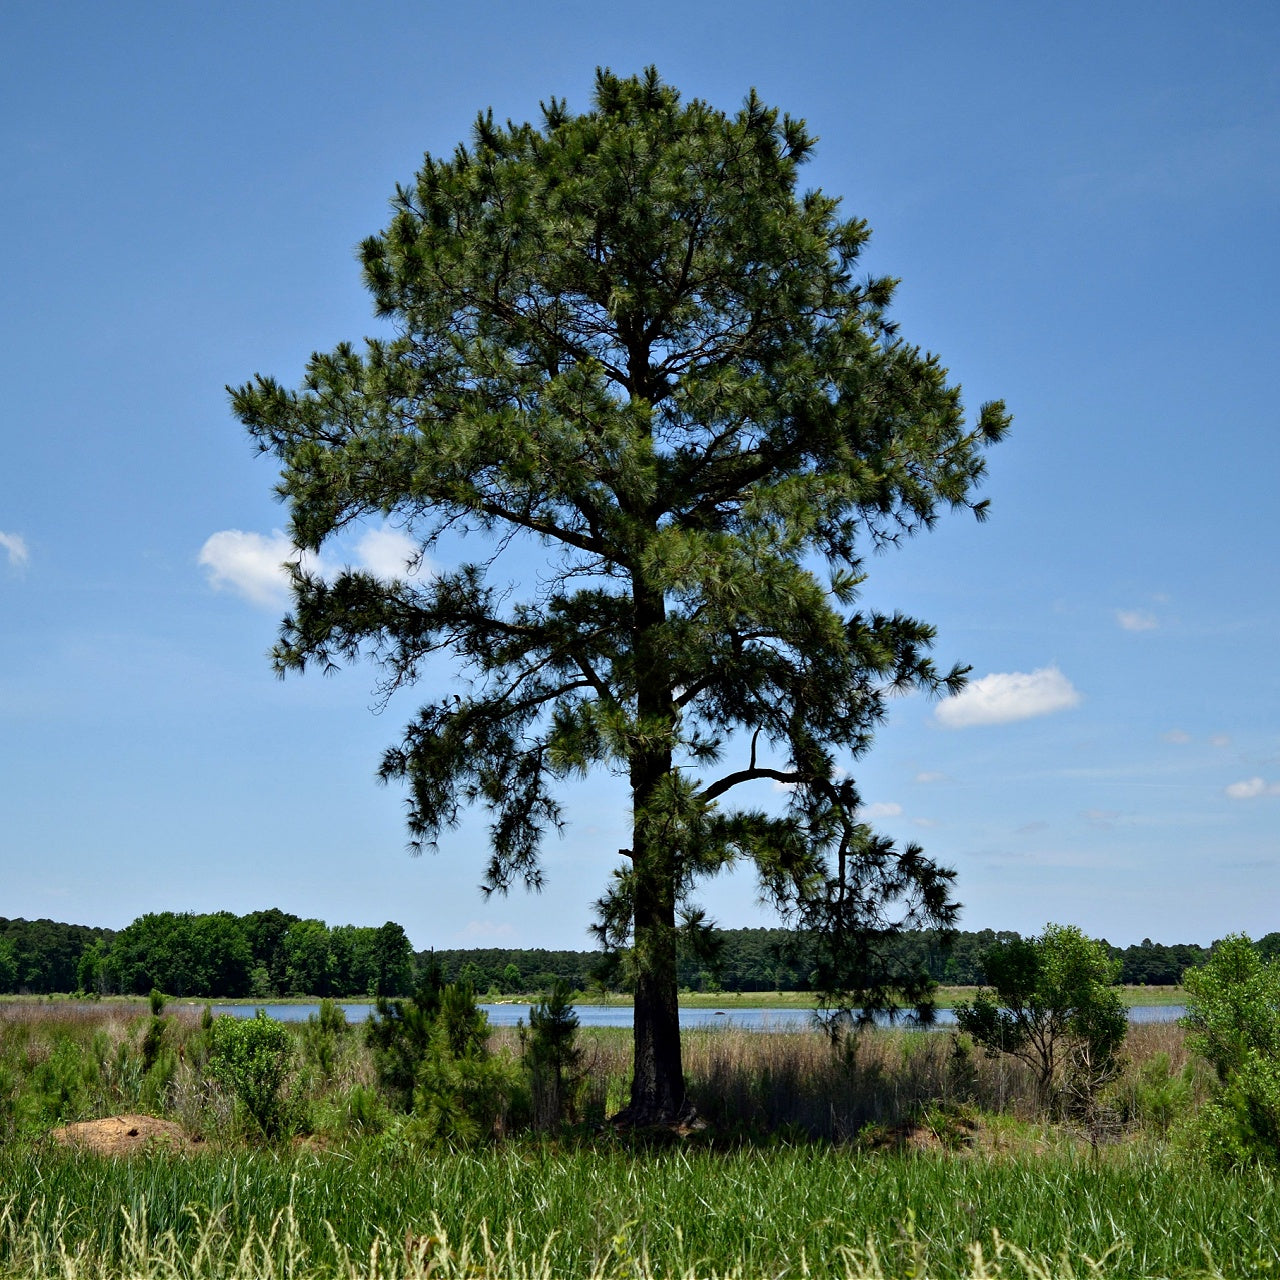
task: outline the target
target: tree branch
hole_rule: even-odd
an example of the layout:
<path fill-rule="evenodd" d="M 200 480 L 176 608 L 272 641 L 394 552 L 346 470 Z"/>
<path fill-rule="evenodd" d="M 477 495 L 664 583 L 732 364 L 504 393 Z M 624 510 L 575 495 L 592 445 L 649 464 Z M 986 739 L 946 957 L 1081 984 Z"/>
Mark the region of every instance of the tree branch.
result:
<path fill-rule="evenodd" d="M 698 798 L 705 802 L 710 802 L 734 787 L 750 781 L 765 779 L 770 779 L 785 783 L 800 783 L 810 780 L 806 774 L 764 767 L 745 768 L 727 776 L 711 784 L 700 793 Z"/>

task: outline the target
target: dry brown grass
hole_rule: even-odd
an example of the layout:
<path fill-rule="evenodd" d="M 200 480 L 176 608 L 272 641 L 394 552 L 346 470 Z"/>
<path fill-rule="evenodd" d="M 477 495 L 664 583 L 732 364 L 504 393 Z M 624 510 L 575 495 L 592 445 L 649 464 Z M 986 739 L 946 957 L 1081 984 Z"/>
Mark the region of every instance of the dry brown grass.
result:
<path fill-rule="evenodd" d="M 871 1125 L 892 1127 L 912 1122 L 931 1107 L 964 1106 L 1029 1124 L 1039 1118 L 1040 1106 L 1031 1070 L 1008 1056 L 990 1057 L 948 1030 L 868 1029 L 836 1045 L 815 1031 L 763 1033 L 730 1026 L 691 1030 L 684 1035 L 685 1070 L 698 1112 L 720 1133 L 754 1138 L 775 1137 L 846 1142 Z M 137 1006 L 53 1002 L 0 1005 L 0 1055 L 26 1074 L 48 1055 L 52 1044 L 66 1038 L 80 1043 L 100 1063 L 90 1115 L 138 1108 L 138 1081 L 126 1077 L 120 1065 L 134 1062 L 149 1015 Z M 1143 1120 L 1144 1093 L 1152 1081 L 1177 1076 L 1189 1060 L 1184 1031 L 1175 1023 L 1134 1024 L 1126 1044 L 1127 1072 L 1113 1089 L 1112 1113 L 1121 1125 Z M 580 1034 L 586 1074 L 581 1113 L 588 1122 L 601 1123 L 626 1103 L 632 1059 L 631 1035 L 623 1029 L 584 1029 Z M 226 1121 L 226 1103 L 179 1047 L 176 1068 L 164 1091 L 163 1108 L 190 1132 L 217 1131 Z M 310 1095 L 344 1096 L 356 1085 L 371 1086 L 375 1075 L 359 1029 L 352 1028 L 328 1077 L 304 1075 L 297 1084 Z M 180 1046 L 196 1028 L 198 1010 L 174 1010 L 174 1044 Z M 520 1053 L 516 1029 L 498 1028 L 491 1041 L 496 1052 Z M 1207 1082 L 1196 1080 L 1193 1101 L 1202 1101 Z"/>

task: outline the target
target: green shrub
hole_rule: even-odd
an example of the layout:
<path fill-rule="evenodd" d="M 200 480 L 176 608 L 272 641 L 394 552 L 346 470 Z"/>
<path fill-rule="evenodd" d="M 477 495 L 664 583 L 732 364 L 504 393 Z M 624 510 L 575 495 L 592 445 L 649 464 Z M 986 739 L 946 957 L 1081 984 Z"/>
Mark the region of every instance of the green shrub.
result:
<path fill-rule="evenodd" d="M 94 1052 L 98 1062 L 98 1069 L 103 1101 L 108 1109 L 132 1109 L 140 1104 L 144 1073 L 142 1057 L 128 1039 L 121 1040 L 112 1047 L 109 1037 L 101 1036 L 94 1039 Z"/>
<path fill-rule="evenodd" d="M 566 981 L 557 978 L 549 991 L 530 1009 L 530 1023 L 527 1033 L 521 1028 L 521 1040 L 525 1067 L 530 1080 L 534 1126 L 541 1130 L 557 1131 L 564 1119 L 575 1119 L 584 1081 L 582 1051 L 577 1045 L 579 1019 L 570 1001 L 570 991 Z"/>
<path fill-rule="evenodd" d="M 1173 1071 L 1169 1054 L 1161 1051 L 1152 1057 L 1126 1079 L 1116 1091 L 1116 1099 L 1123 1121 L 1139 1121 L 1163 1133 L 1192 1111 L 1197 1093 L 1197 1071 L 1195 1062 L 1187 1062 L 1179 1072 Z"/>
<path fill-rule="evenodd" d="M 144 1073 L 149 1072 L 156 1063 L 166 1045 L 169 1028 L 169 1020 L 159 1015 L 153 1013 L 143 1038 L 141 1047 L 142 1069 Z M 151 1007 L 155 1008 L 154 999 Z"/>
<path fill-rule="evenodd" d="M 982 967 L 991 989 L 979 991 L 972 1002 L 962 1002 L 955 1007 L 958 1026 L 991 1055 L 1005 1053 L 1024 1061 L 1034 1069 L 1042 1101 L 1056 1108 L 1092 1113 L 1099 1090 L 1116 1077 L 1120 1066 L 1119 1052 L 1127 1032 L 1127 1016 L 1116 984 L 1120 965 L 1111 958 L 1104 944 L 1091 940 L 1076 927 L 1048 924 L 1041 936 L 1000 942 L 983 956 Z"/>
<path fill-rule="evenodd" d="M 16 1073 L 7 1062 L 0 1060 L 0 1144 L 10 1140 L 15 1136 L 17 1125 L 17 1109 L 16 1102 L 18 1090 Z"/>
<path fill-rule="evenodd" d="M 508 1058 L 492 1058 L 488 1048 L 489 1028 L 486 1014 L 477 1005 L 474 989 L 469 982 L 441 985 L 438 969 L 429 970 L 412 999 L 379 1000 L 365 1030 L 381 1088 L 393 1103 L 413 1113 L 404 1130 L 406 1135 L 457 1146 L 482 1142 L 506 1124 L 513 1100 L 519 1096 L 519 1073 Z"/>
<path fill-rule="evenodd" d="M 452 1146 L 467 1146 L 483 1142 L 505 1127 L 513 1098 L 520 1094 L 519 1071 L 508 1056 L 493 1057 L 488 1046 L 490 1030 L 486 1013 L 477 1007 L 474 989 L 467 983 L 445 985 L 438 993 L 438 1007 L 432 1017 L 418 1007 L 426 1033 L 425 1047 L 415 1067 L 412 1100 L 413 1118 L 406 1131 L 411 1135 Z"/>
<path fill-rule="evenodd" d="M 376 1090 L 357 1083 L 348 1092 L 345 1099 L 343 1118 L 347 1132 L 359 1135 L 373 1135 L 381 1133 L 387 1126 L 389 1116 L 385 1105 Z"/>
<path fill-rule="evenodd" d="M 138 1102 L 142 1110 L 149 1113 L 167 1110 L 172 1086 L 178 1069 L 178 1054 L 172 1046 L 164 1046 L 139 1081 L 137 1093 Z"/>
<path fill-rule="evenodd" d="M 472 1050 L 455 1057 L 443 1027 L 436 1028 L 428 1054 L 421 1065 L 414 1095 L 414 1117 L 408 1132 L 453 1147 L 478 1145 L 505 1129 L 511 1103 L 519 1088 L 519 1070 L 509 1056 L 490 1056 L 487 1051 Z"/>
<path fill-rule="evenodd" d="M 21 1108 L 31 1122 L 40 1127 L 83 1119 L 89 1114 L 97 1077 L 96 1064 L 91 1053 L 67 1036 L 59 1036 L 48 1055 L 36 1063 L 29 1075 Z"/>
<path fill-rule="evenodd" d="M 331 1079 L 335 1071 L 340 1044 L 350 1031 L 344 1009 L 331 999 L 321 999 L 318 1014 L 309 1015 L 302 1034 L 303 1053 L 306 1061 L 317 1069 L 324 1080 Z"/>
<path fill-rule="evenodd" d="M 1189 1031 L 1188 1043 L 1214 1066 L 1218 1083 L 1216 1095 L 1188 1127 L 1184 1135 L 1189 1146 L 1208 1162 L 1224 1167 L 1257 1164 L 1280 1166 L 1280 962 L 1263 960 L 1246 935 L 1232 935 L 1217 944 L 1205 964 L 1184 974 L 1188 1012 L 1182 1021 Z"/>
<path fill-rule="evenodd" d="M 436 1016 L 440 1008 L 442 994 L 439 967 L 431 966 L 426 971 L 413 997 L 408 999 L 379 998 L 366 1026 L 366 1042 L 371 1050 L 379 1084 L 394 1104 L 405 1110 L 411 1109 L 418 1068 L 428 1053 Z"/>
<path fill-rule="evenodd" d="M 217 1017 L 209 1031 L 209 1071 L 214 1078 L 233 1095 L 245 1114 L 264 1135 L 277 1136 L 285 1126 L 286 1110 L 283 1088 L 288 1076 L 293 1046 L 288 1030 L 259 1009 L 252 1019 L 238 1019 L 227 1014 Z"/>

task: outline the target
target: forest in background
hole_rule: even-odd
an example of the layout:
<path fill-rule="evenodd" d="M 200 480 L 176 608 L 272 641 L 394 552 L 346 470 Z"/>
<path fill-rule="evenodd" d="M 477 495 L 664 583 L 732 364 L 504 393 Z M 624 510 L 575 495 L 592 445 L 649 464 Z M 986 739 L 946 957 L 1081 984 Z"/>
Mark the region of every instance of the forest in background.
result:
<path fill-rule="evenodd" d="M 574 989 L 626 990 L 625 958 L 596 951 L 499 948 L 414 950 L 402 927 L 390 921 L 379 927 L 332 926 L 273 908 L 240 916 L 230 913 L 148 913 L 119 931 L 51 921 L 0 918 L 0 993 L 146 994 L 154 988 L 179 997 L 244 998 L 406 995 L 426 965 L 438 963 L 445 981 L 469 982 L 478 993 L 520 994 L 547 990 L 558 977 Z M 683 945 L 679 961 L 679 986 L 690 991 L 805 991 L 813 968 L 803 936 L 787 929 L 713 929 L 710 959 Z M 947 946 L 937 933 L 908 933 L 897 941 L 913 963 L 943 985 L 975 985 L 982 982 L 981 956 L 992 946 L 1019 934 L 989 930 L 956 932 Z M 1109 950 L 1121 963 L 1121 982 L 1136 985 L 1177 985 L 1188 967 L 1202 963 L 1211 949 L 1193 943 L 1163 944 L 1146 939 L 1140 944 Z M 1280 932 L 1272 932 L 1256 944 L 1264 957 L 1280 957 Z"/>

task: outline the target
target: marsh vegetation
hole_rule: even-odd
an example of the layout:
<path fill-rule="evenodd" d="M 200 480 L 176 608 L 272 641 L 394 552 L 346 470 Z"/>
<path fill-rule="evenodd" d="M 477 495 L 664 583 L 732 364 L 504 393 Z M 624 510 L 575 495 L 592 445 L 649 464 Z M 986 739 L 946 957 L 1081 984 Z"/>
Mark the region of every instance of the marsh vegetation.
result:
<path fill-rule="evenodd" d="M 1242 1071 L 1261 1071 L 1265 1027 L 1233 1040 L 1231 1063 L 1215 1047 L 1228 1015 L 1206 1000 L 1200 1030 L 1167 1023 L 1131 1027 L 1117 1068 L 1089 1110 L 1046 1106 L 1043 1081 L 1029 1064 L 1008 1053 L 987 1054 L 958 1033 L 869 1028 L 836 1042 L 813 1031 L 763 1035 L 729 1027 L 685 1034 L 687 1086 L 707 1127 L 687 1134 L 617 1132 L 606 1121 L 628 1099 L 632 1040 L 625 1030 L 573 1028 L 571 1007 L 549 1001 L 539 1028 L 488 1028 L 462 990 L 443 988 L 437 1005 L 387 1005 L 371 1028 L 348 1027 L 335 1005 L 301 1025 L 215 1018 L 155 1000 L 150 1011 L 44 1003 L 0 1008 L 0 1274 L 86 1276 L 496 1276 L 807 1275 L 872 1276 L 1261 1275 L 1280 1265 L 1280 1206 L 1266 1150 L 1228 1151 L 1224 1120 L 1250 1104 Z M 175 1122 L 181 1142 L 139 1138 L 127 1159 L 66 1141 L 67 1124 L 136 1112 Z M 1218 1117 L 1207 1137 L 1200 1116 Z"/>

